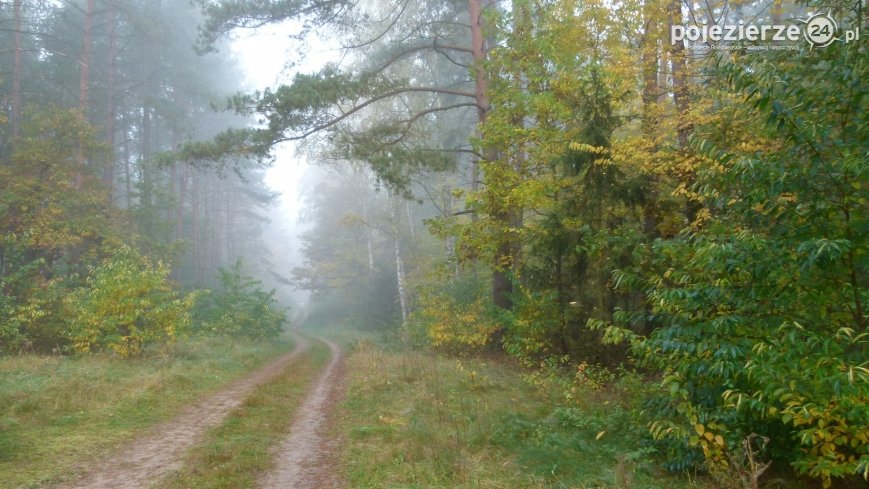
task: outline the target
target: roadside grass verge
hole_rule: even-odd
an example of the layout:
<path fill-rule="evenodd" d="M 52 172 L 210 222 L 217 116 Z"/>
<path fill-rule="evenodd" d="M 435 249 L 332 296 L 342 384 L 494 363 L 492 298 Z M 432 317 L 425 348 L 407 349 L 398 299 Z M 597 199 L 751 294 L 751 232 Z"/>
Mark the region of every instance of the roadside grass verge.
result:
<path fill-rule="evenodd" d="M 284 373 L 257 388 L 238 409 L 229 415 L 222 425 L 209 431 L 203 442 L 188 453 L 184 468 L 159 483 L 158 487 L 175 488 L 220 488 L 237 489 L 255 487 L 257 479 L 274 464 L 272 450 L 288 434 L 294 414 L 312 382 L 322 371 L 330 358 L 330 349 L 318 340 L 311 348 L 290 365 Z"/>
<path fill-rule="evenodd" d="M 168 355 L 162 357 L 122 360 L 106 355 L 85 355 L 66 357 L 28 355 L 0 358 L 0 487 L 38 487 L 43 484 L 61 481 L 62 477 L 81 469 L 85 463 L 133 438 L 147 428 L 176 414 L 187 404 L 259 367 L 274 357 L 292 348 L 292 341 L 254 342 L 234 339 L 230 340 L 192 340 L 175 344 Z"/>
<path fill-rule="evenodd" d="M 672 476 L 659 469 L 651 450 L 642 441 L 645 429 L 632 420 L 628 410 L 612 395 L 592 395 L 594 407 L 558 407 L 520 374 L 515 366 L 477 358 L 453 358 L 418 352 L 389 352 L 363 341 L 348 358 L 349 388 L 342 410 L 342 430 L 347 434 L 343 457 L 349 487 L 360 488 L 572 488 L 669 489 L 705 487 L 684 478 Z"/>

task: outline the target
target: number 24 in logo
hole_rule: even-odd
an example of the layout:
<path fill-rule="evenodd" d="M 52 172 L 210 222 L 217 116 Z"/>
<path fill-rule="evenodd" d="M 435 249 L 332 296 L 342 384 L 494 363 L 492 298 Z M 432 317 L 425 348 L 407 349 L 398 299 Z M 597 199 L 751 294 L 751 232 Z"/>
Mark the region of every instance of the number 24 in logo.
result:
<path fill-rule="evenodd" d="M 829 13 L 816 13 L 801 21 L 805 23 L 803 33 L 806 40 L 814 47 L 826 47 L 836 40 L 836 34 L 838 30 L 838 25 Z"/>

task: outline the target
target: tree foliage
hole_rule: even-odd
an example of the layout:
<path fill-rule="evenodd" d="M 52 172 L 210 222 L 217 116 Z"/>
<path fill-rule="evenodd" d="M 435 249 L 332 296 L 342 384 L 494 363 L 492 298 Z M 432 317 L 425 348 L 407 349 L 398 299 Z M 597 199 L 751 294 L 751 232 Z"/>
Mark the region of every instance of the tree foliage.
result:
<path fill-rule="evenodd" d="M 727 453 L 753 433 L 769 438 L 768 456 L 790 461 L 799 471 L 822 479 L 827 487 L 833 478 L 868 472 L 869 374 L 866 302 L 869 297 L 867 235 L 869 231 L 865 85 L 858 79 L 867 69 L 865 54 L 860 47 L 838 44 L 799 60 L 750 57 L 731 59 L 720 57 L 711 69 L 746 97 L 742 120 L 775 143 L 762 148 L 722 147 L 711 141 L 698 140 L 694 148 L 711 162 L 698 181 L 697 190 L 714 213 L 702 232 L 687 234 L 656 246 L 666 268 L 663 274 L 651 278 L 649 296 L 653 313 L 666 323 L 648 338 L 635 338 L 634 349 L 641 359 L 663 370 L 673 416 L 655 425 L 657 436 L 682 436 L 703 449 L 712 466 L 727 467 Z M 816 89 L 823 80 L 827 89 Z"/>
<path fill-rule="evenodd" d="M 242 262 L 240 258 L 230 269 L 220 268 L 220 286 L 215 290 L 202 294 L 196 304 L 195 317 L 201 324 L 197 325 L 198 333 L 210 336 L 247 337 L 253 339 L 266 339 L 278 337 L 286 320 L 285 313 L 278 308 L 274 298 L 275 290 L 267 291 L 262 289 L 262 282 L 244 274 Z"/>
<path fill-rule="evenodd" d="M 133 318 L 100 320 L 99 315 L 111 315 L 109 291 L 92 289 L 88 283 L 110 278 L 96 275 L 110 265 L 151 282 L 145 289 L 129 288 L 167 300 L 165 308 L 174 308 L 170 288 L 200 288 L 216 282 L 219 268 L 235 262 L 242 255 L 253 256 L 256 267 L 268 268 L 269 256 L 260 237 L 267 220 L 262 214 L 275 195 L 265 187 L 262 167 L 248 160 L 237 160 L 234 174 L 206 166 L 196 154 L 167 159 L 164 153 L 186 142 L 205 139 L 228 127 L 248 124 L 244 119 L 215 113 L 211 104 L 236 89 L 242 77 L 232 61 L 214 55 L 200 56 L 193 49 L 200 13 L 187 0 L 101 0 L 58 2 L 36 0 L 0 3 L 0 41 L 11 48 L 0 51 L 2 115 L 0 119 L 0 352 L 60 352 L 74 349 L 72 330 L 81 350 L 112 350 L 124 356 L 137 356 L 148 344 L 173 338 L 169 332 L 155 333 L 148 316 L 171 315 L 140 304 Z M 70 326 L 70 308 L 79 298 L 88 304 L 79 306 L 77 326 Z M 130 284 L 104 283 L 114 294 Z M 160 328 L 186 327 L 181 316 L 178 324 L 161 324 Z M 112 252 L 127 248 L 123 257 Z"/>
<path fill-rule="evenodd" d="M 74 291 L 65 298 L 65 304 L 69 314 L 69 335 L 74 349 L 79 352 L 106 351 L 112 352 L 123 358 L 140 356 L 149 345 L 170 343 L 190 327 L 189 310 L 194 299 L 193 294 L 183 298 L 173 287 L 169 280 L 170 269 L 163 263 L 154 263 L 128 246 L 124 246 L 91 270 L 85 286 Z"/>
<path fill-rule="evenodd" d="M 316 29 L 338 40 L 346 57 L 313 73 L 297 73 L 286 85 L 231 97 L 227 108 L 259 123 L 224 129 L 231 117 L 185 131 L 212 100 L 198 94 L 226 91 L 198 75 L 214 57 L 195 58 L 176 47 L 196 36 L 181 20 L 169 17 L 162 3 L 129 2 L 113 17 L 46 2 L 30 10 L 54 36 L 25 41 L 44 55 L 23 57 L 34 82 L 58 106 L 76 106 L 69 80 L 99 79 L 117 97 L 92 97 L 79 111 L 37 110 L 20 117 L 20 90 L 10 91 L 16 139 L 0 133 L 0 348 L 10 351 L 47 341 L 64 324 L 59 307 L 75 309 L 69 338 L 78 349 L 108 349 L 127 356 L 175 335 L 149 319 L 171 314 L 183 326 L 186 303 L 169 290 L 166 268 L 133 249 L 182 261 L 176 275 L 188 283 L 203 283 L 221 266 L 220 287 L 198 301 L 197 313 L 212 334 L 274 336 L 283 322 L 270 293 L 241 271 L 237 256 L 263 250 L 244 238 L 261 233 L 263 205 L 270 200 L 257 165 L 282 141 L 306 140 L 314 158 L 344 166 L 310 187 L 306 205 L 312 225 L 303 237 L 303 262 L 293 272 L 295 284 L 312 292 L 315 314 L 378 326 L 401 323 L 416 341 L 449 351 L 499 349 L 552 373 L 569 364 L 637 367 L 663 384 L 647 401 L 650 430 L 670 469 L 760 475 L 767 463 L 788 466 L 825 486 L 869 479 L 867 320 L 869 316 L 869 143 L 866 44 L 843 39 L 809 50 L 761 50 L 762 45 L 705 45 L 672 39 L 672 26 L 729 23 L 796 23 L 819 5 L 804 3 L 559 0 L 478 1 L 201 0 L 200 50 L 209 51 L 236 30 L 284 22 L 299 40 Z M 95 29 L 95 44 L 64 59 L 61 42 L 76 37 L 90 14 L 104 16 Z M 861 2 L 824 4 L 844 27 L 866 23 Z M 237 174 L 223 179 L 204 170 L 229 155 Z M 105 117 L 109 134 L 102 136 L 88 123 Z M 123 39 L 149 39 L 162 48 L 151 50 Z M 107 258 L 104 249 L 141 242 Z M 148 37 L 147 28 L 166 24 L 161 36 Z M 94 63 L 86 74 L 80 67 L 86 51 Z M 7 71 L 20 78 L 20 58 Z"/>

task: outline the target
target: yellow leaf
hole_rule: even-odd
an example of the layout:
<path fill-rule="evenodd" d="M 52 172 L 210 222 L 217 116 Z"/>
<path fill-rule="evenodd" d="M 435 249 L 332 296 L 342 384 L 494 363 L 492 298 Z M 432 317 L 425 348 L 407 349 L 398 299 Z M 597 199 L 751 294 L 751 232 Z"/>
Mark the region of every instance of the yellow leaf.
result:
<path fill-rule="evenodd" d="M 595 440 L 600 440 L 606 433 L 606 431 L 604 430 L 597 434 Z"/>

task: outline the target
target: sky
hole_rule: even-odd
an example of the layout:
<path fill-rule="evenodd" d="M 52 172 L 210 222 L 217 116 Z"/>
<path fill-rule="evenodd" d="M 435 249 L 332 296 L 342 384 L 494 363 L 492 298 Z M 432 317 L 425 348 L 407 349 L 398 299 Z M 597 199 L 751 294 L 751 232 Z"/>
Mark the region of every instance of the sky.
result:
<path fill-rule="evenodd" d="M 328 61 L 337 59 L 337 51 L 320 40 L 314 39 L 303 46 L 289 38 L 288 34 L 294 32 L 293 26 L 285 23 L 242 33 L 233 41 L 232 50 L 245 73 L 247 86 L 243 90 L 260 90 L 288 82 L 296 72 L 314 72 Z M 302 203 L 302 182 L 306 173 L 314 171 L 303 154 L 297 154 L 295 143 L 285 143 L 275 151 L 275 163 L 268 171 L 266 181 L 271 189 L 281 193 L 280 202 L 268 213 L 272 223 L 264 238 L 272 253 L 277 273 L 288 278 L 293 268 L 300 265 L 301 258 L 299 234 L 304 231 L 308 224 L 299 220 Z M 307 293 L 288 289 L 283 291 L 296 306 L 295 311 L 300 312 L 307 301 Z M 302 60 L 300 51 L 305 55 Z"/>
<path fill-rule="evenodd" d="M 290 22 L 240 33 L 232 45 L 233 52 L 240 62 L 245 73 L 248 85 L 246 89 L 254 90 L 277 86 L 282 82 L 288 83 L 296 72 L 311 72 L 319 70 L 325 63 L 338 59 L 338 52 L 336 48 L 317 38 L 313 38 L 303 45 L 288 38 L 290 34 L 298 31 Z M 304 155 L 296 155 L 295 144 L 287 143 L 277 151 L 275 164 L 268 173 L 268 182 L 272 189 L 279 191 L 283 194 L 281 207 L 284 211 L 292 214 L 298 207 L 300 181 L 307 167 Z"/>
<path fill-rule="evenodd" d="M 286 67 L 286 61 L 294 56 L 294 43 L 290 41 L 285 33 L 288 26 L 278 25 L 259 29 L 244 34 L 234 41 L 232 47 L 235 55 L 242 65 L 248 85 L 246 89 L 256 90 L 276 86 L 293 75 Z M 306 163 L 303 158 L 295 155 L 295 144 L 286 144 L 279 148 L 274 166 L 268 171 L 267 182 L 271 188 L 282 193 L 280 208 L 284 216 L 294 220 L 298 213 L 299 195 L 299 183 L 305 170 Z"/>

